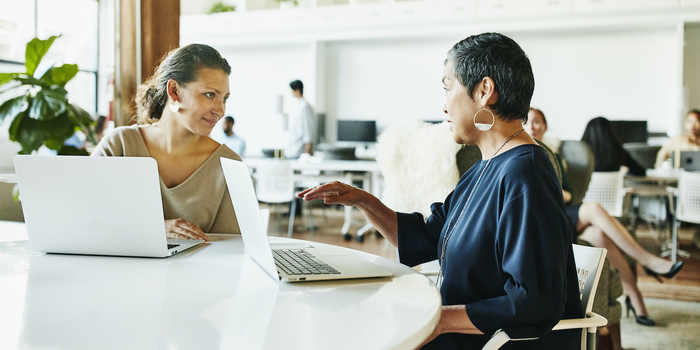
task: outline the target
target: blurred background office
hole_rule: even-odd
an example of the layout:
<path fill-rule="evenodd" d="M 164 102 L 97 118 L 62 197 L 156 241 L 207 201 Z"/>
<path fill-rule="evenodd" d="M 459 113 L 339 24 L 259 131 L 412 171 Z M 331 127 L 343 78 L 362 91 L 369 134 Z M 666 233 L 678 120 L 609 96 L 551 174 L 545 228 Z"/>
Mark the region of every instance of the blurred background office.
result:
<path fill-rule="evenodd" d="M 649 143 L 661 145 L 666 137 L 681 134 L 684 115 L 700 101 L 700 0 L 571 0 L 549 1 L 463 0 L 425 1 L 378 0 L 308 0 L 294 1 L 254 0 L 171 0 L 165 1 L 137 0 L 0 0 L 0 70 L 19 71 L 24 60 L 24 44 L 35 36 L 42 38 L 63 32 L 44 61 L 78 63 L 81 72 L 66 86 L 72 101 L 95 116 L 104 115 L 118 126 L 131 123 L 129 100 L 137 82 L 152 74 L 152 66 L 171 47 L 200 41 L 216 47 L 232 65 L 231 92 L 227 113 L 236 116 L 236 133 L 247 140 L 246 156 L 262 156 L 262 149 L 283 147 L 278 144 L 288 130 L 288 117 L 295 107 L 295 98 L 289 94 L 289 81 L 304 81 L 304 97 L 314 111 L 318 133 L 316 143 L 338 142 L 338 121 L 375 121 L 378 133 L 392 123 L 410 120 L 442 120 L 443 92 L 439 82 L 445 52 L 455 42 L 473 33 L 498 30 L 514 38 L 530 56 L 537 82 L 532 104 L 546 109 L 553 128 L 548 132 L 561 139 L 579 139 L 587 120 L 601 114 L 614 121 L 646 121 Z M 13 97 L 1 95 L 0 102 Z"/>
<path fill-rule="evenodd" d="M 623 142 L 639 154 L 651 154 L 650 168 L 658 150 L 668 138 L 683 134 L 687 112 L 700 106 L 700 0 L 217 0 L 0 0 L 0 72 L 24 72 L 25 46 L 31 39 L 61 34 L 42 61 L 48 64 L 75 63 L 80 72 L 66 86 L 70 100 L 102 123 L 105 134 L 115 127 L 135 123 L 132 99 L 139 84 L 153 74 L 154 66 L 172 48 L 196 42 L 214 46 L 232 66 L 226 115 L 235 116 L 235 124 L 222 118 L 212 137 L 234 135 L 246 141 L 240 155 L 251 158 L 285 148 L 298 98 L 290 93 L 290 81 L 303 81 L 303 96 L 313 113 L 315 157 L 351 159 L 374 159 L 377 139 L 388 126 L 418 120 L 436 122 L 444 121 L 443 60 L 452 44 L 470 35 L 487 31 L 502 32 L 518 42 L 531 59 L 536 82 L 532 105 L 547 111 L 548 134 L 561 140 L 580 140 L 588 120 L 601 115 L 612 121 Z M 13 171 L 12 157 L 20 147 L 8 139 L 9 119 L 0 124 L 0 174 Z M 21 220 L 21 209 L 11 198 L 12 184 L 0 183 L 0 219 Z M 641 284 L 644 293 L 675 293 L 672 297 L 699 301 L 700 289 L 695 282 L 685 290 Z M 652 348 L 659 348 L 654 330 L 636 335 Z M 339 228 L 323 222 L 315 238 L 321 237 L 326 226 L 336 235 Z M 22 92 L 15 90 L 0 94 L 0 104 Z M 658 328 L 667 334 L 683 327 Z M 623 340 L 629 330 L 623 323 Z"/>

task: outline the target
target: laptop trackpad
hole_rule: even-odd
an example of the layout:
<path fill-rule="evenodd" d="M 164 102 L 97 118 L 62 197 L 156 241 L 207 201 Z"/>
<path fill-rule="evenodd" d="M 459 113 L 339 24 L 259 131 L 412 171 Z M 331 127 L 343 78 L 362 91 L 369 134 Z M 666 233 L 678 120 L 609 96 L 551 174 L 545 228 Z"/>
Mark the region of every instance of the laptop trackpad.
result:
<path fill-rule="evenodd" d="M 344 274 L 351 275 L 365 276 L 377 274 L 382 275 L 391 275 L 390 273 L 360 258 L 350 255 L 320 255 L 321 258 L 333 267 Z"/>

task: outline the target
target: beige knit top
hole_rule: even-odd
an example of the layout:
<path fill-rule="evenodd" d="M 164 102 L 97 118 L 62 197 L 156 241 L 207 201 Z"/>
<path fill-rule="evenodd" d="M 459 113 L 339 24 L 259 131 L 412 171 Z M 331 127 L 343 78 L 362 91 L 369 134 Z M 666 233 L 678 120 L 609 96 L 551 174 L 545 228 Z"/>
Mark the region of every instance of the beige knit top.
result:
<path fill-rule="evenodd" d="M 206 233 L 240 233 L 238 225 L 219 159 L 223 157 L 241 161 L 241 157 L 224 145 L 220 145 L 199 168 L 194 171 L 183 183 L 171 188 L 167 188 L 161 178 L 160 183 L 164 215 L 165 220 L 181 218 L 195 224 Z M 119 127 L 102 139 L 91 156 L 118 156 L 151 157 L 139 128 L 143 126 L 134 125 L 126 127 Z"/>
<path fill-rule="evenodd" d="M 681 151 L 700 151 L 700 146 L 697 139 L 692 139 L 688 134 L 684 134 L 669 138 L 658 152 L 655 164 L 655 168 L 660 168 L 665 160 L 669 159 L 676 150 Z"/>

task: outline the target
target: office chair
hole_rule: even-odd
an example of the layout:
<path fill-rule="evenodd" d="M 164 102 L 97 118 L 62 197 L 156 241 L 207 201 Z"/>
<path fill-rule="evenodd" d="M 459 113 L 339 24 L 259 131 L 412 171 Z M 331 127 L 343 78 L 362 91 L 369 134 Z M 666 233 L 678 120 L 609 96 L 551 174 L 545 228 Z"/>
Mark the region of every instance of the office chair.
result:
<path fill-rule="evenodd" d="M 578 319 L 567 319 L 559 321 L 552 331 L 572 329 L 582 329 L 581 350 L 592 350 L 596 348 L 596 338 L 597 328 L 607 325 L 607 320 L 603 317 L 591 311 L 603 265 L 607 251 L 607 249 L 582 246 L 574 244 L 573 250 L 579 284 L 580 295 L 582 307 L 585 311 L 585 317 Z M 533 340 L 532 338 L 526 339 L 511 339 L 504 331 L 500 330 L 496 332 L 481 350 L 491 350 L 498 349 L 506 343 L 510 341 L 522 341 Z"/>
<path fill-rule="evenodd" d="M 630 154 L 631 157 L 646 169 L 650 169 L 654 168 L 654 166 L 658 152 L 661 148 L 661 146 L 657 146 L 649 145 L 645 143 L 639 143 L 636 142 L 632 143 L 625 143 L 621 146 Z"/>
<path fill-rule="evenodd" d="M 676 262 L 677 254 L 687 258 L 691 256 L 688 252 L 678 249 L 678 228 L 680 221 L 700 224 L 700 173 L 690 172 L 683 170 L 680 174 L 677 192 L 678 198 L 676 202 L 675 213 L 673 216 L 671 250 L 663 252 L 662 256 L 670 255 L 672 263 Z"/>
<path fill-rule="evenodd" d="M 594 202 L 600 204 L 612 217 L 622 217 L 624 213 L 623 211 L 625 198 L 628 191 L 623 187 L 624 175 L 621 169 L 620 171 L 604 172 L 593 172 L 588 188 L 583 199 L 583 203 L 590 202 Z"/>
<path fill-rule="evenodd" d="M 286 203 L 291 202 L 291 207 L 289 215 L 289 220 L 287 237 L 291 239 L 293 231 L 296 208 L 295 192 L 294 175 L 294 171 L 288 161 L 282 160 L 272 160 L 263 163 L 258 166 L 254 175 L 256 182 L 256 194 L 259 201 L 272 204 Z M 310 215 L 311 219 L 311 233 L 314 234 L 313 219 L 313 215 Z"/>
<path fill-rule="evenodd" d="M 564 140 L 561 144 L 559 152 L 566 164 L 569 181 L 574 193 L 570 205 L 581 204 L 590 183 L 595 164 L 593 154 L 589 146 L 583 142 L 571 140 Z"/>

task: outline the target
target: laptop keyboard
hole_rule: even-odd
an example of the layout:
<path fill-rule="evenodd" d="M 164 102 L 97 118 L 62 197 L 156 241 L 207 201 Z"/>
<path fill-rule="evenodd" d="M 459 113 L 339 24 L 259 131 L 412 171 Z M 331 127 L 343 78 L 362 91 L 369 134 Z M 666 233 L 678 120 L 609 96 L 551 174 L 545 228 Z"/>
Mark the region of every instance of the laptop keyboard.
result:
<path fill-rule="evenodd" d="M 176 247 L 180 246 L 180 244 L 167 244 L 167 249 L 169 250 Z"/>
<path fill-rule="evenodd" d="M 289 275 L 316 275 L 339 274 L 341 273 L 329 265 L 322 261 L 312 254 L 303 249 L 279 249 L 277 250 L 273 250 L 273 254 L 277 268 Z"/>

